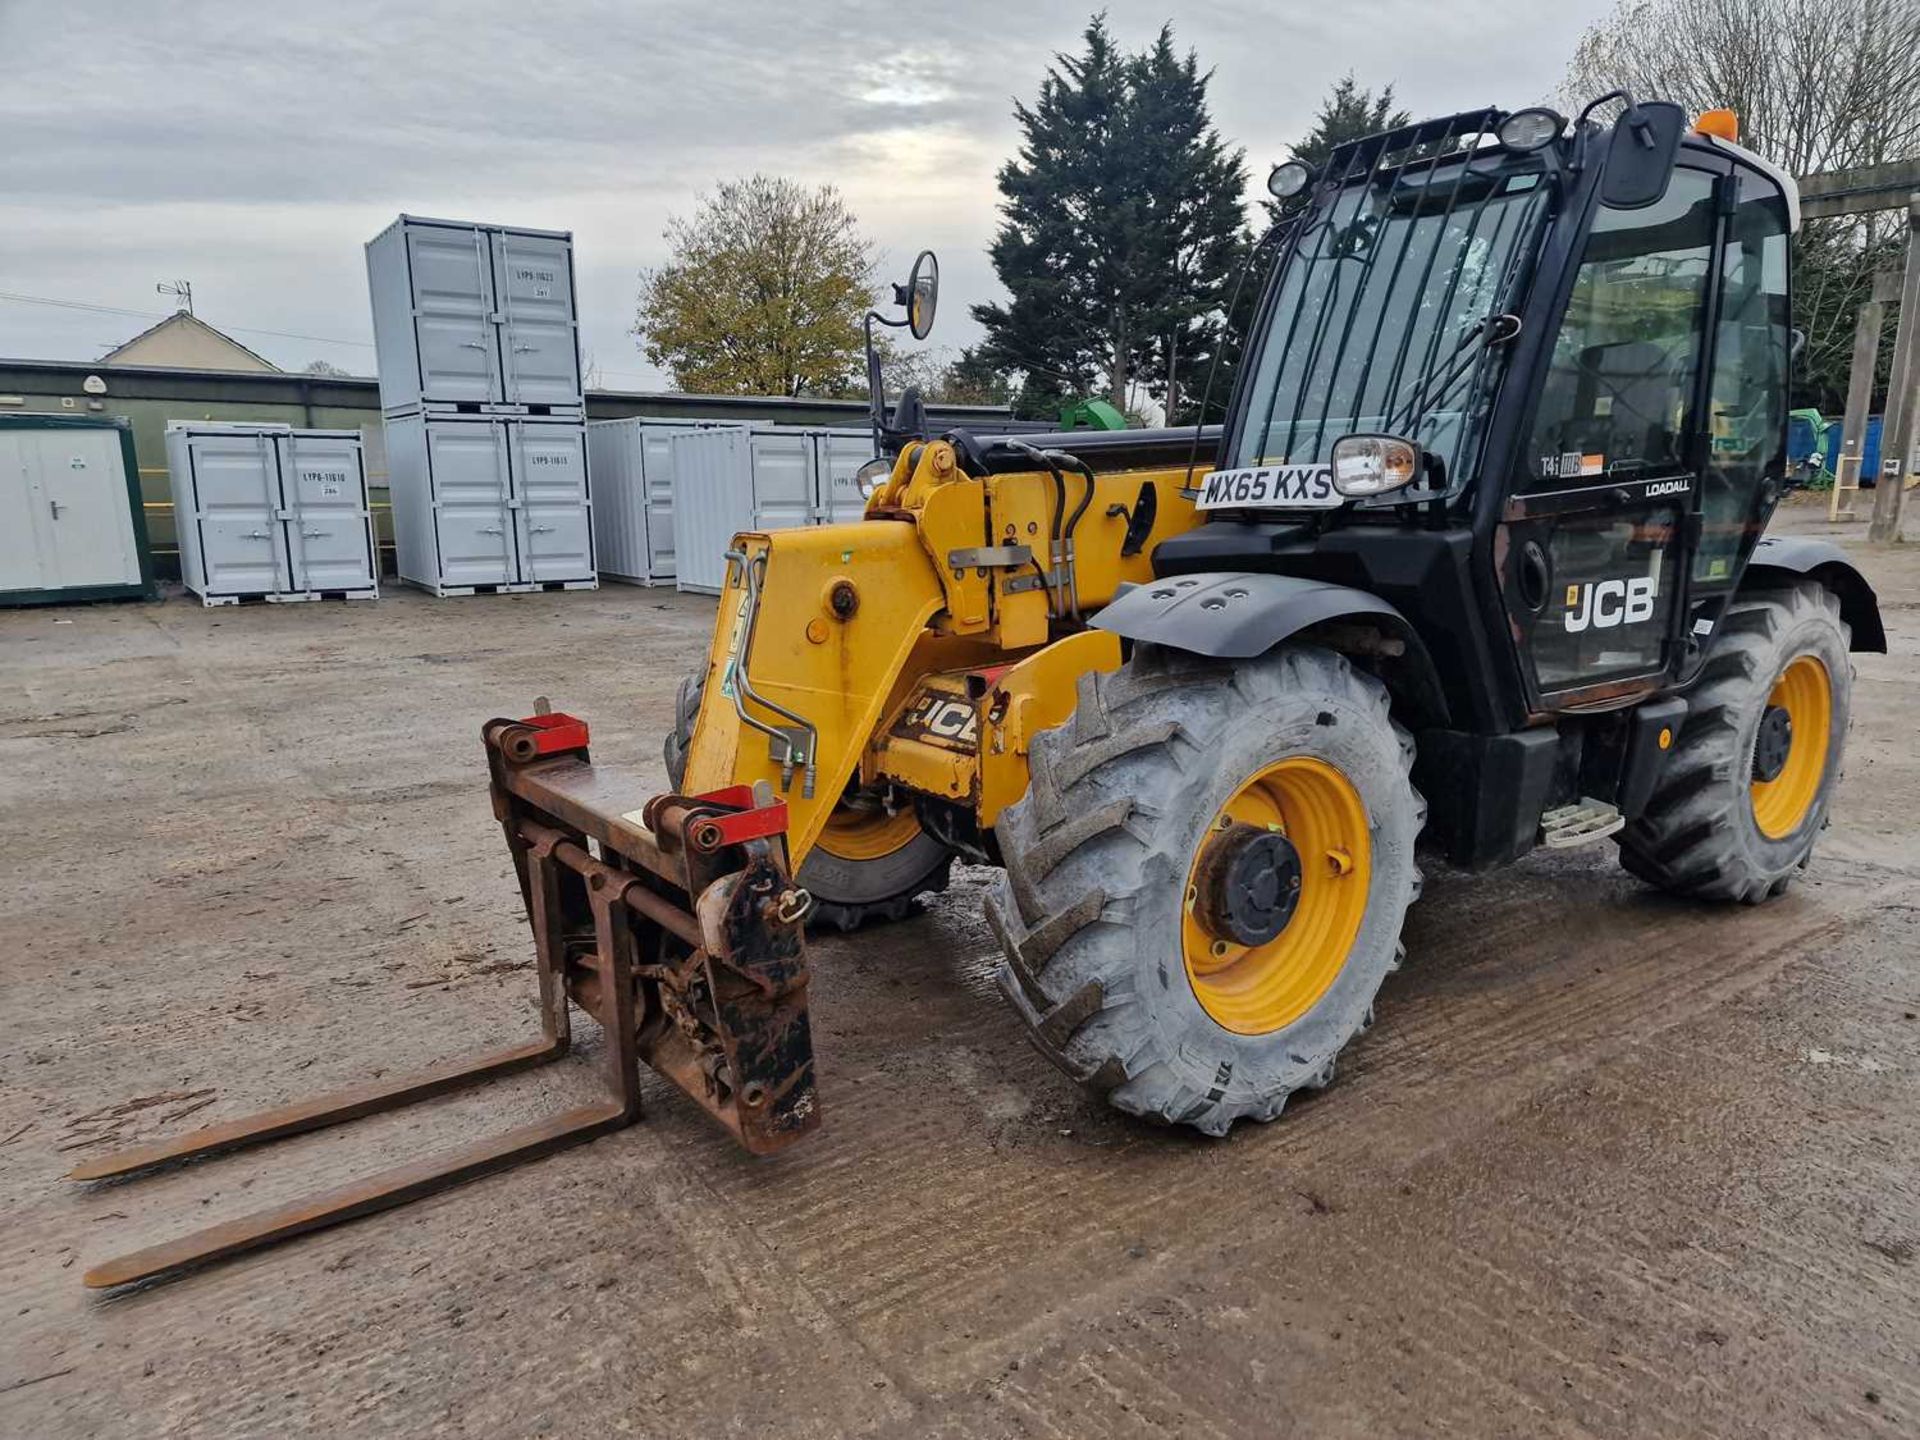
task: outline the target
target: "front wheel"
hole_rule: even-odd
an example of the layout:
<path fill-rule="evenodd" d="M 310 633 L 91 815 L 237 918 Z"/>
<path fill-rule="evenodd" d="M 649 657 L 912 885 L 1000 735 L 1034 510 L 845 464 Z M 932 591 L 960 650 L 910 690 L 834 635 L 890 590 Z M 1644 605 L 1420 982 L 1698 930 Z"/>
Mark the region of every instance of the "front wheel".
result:
<path fill-rule="evenodd" d="M 1044 1053 L 1123 1111 L 1220 1135 L 1240 1118 L 1274 1119 L 1293 1092 L 1327 1085 L 1339 1051 L 1370 1023 L 1377 988 L 1398 963 L 1403 915 L 1420 888 L 1413 850 L 1426 810 L 1410 779 L 1413 742 L 1391 719 L 1385 687 L 1337 653 L 1303 644 L 1231 666 L 1142 645 L 1118 672 L 1082 676 L 1074 717 L 1034 741 L 1029 792 L 995 827 L 1007 871 L 988 907 L 1006 952 L 999 983 Z"/>
<path fill-rule="evenodd" d="M 911 914 L 918 896 L 947 889 L 953 852 L 923 829 L 910 806 L 887 810 L 867 796 L 855 795 L 844 799 L 829 818 L 818 841 L 802 863 L 796 878 L 815 900 L 807 918 L 810 928 L 851 931 L 867 923 L 900 920 Z M 676 699 L 675 725 L 664 742 L 664 760 L 675 789 L 683 786 L 689 748 L 703 700 L 706 671 L 683 678 Z"/>

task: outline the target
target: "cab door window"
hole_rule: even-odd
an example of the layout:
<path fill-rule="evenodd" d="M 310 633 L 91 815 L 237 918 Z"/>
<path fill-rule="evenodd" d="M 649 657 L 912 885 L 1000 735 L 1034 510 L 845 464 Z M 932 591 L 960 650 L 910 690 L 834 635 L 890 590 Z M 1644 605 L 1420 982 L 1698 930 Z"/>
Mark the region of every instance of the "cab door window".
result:
<path fill-rule="evenodd" d="M 1708 461 L 1702 487 L 1702 530 L 1693 565 L 1694 594 L 1698 599 L 1732 587 L 1742 562 L 1766 524 L 1784 481 L 1790 335 L 1787 215 L 1776 187 L 1756 176 L 1742 175 L 1722 265 L 1722 292 L 1710 380 Z"/>
<path fill-rule="evenodd" d="M 1622 472 L 1636 477 L 1683 471 L 1704 335 L 1705 306 L 1714 236 L 1713 177 L 1699 170 L 1677 169 L 1662 200 L 1638 210 L 1601 209 L 1595 219 L 1552 355 L 1523 463 L 1522 491 L 1557 490 L 1597 484 Z"/>

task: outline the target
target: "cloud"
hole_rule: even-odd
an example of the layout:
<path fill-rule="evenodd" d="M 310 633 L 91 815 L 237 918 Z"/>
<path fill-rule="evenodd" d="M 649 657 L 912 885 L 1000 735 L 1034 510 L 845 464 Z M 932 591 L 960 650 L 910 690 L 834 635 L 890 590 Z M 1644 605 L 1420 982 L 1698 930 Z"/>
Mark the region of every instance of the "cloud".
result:
<path fill-rule="evenodd" d="M 1011 99 L 1032 94 L 1052 52 L 1075 46 L 1085 11 L 1000 0 L 971 4 L 738 4 L 557 0 L 538 6 L 414 0 L 409 4 L 262 5 L 255 0 L 191 0 L 162 7 L 139 0 L 0 0 L 0 132 L 8 137 L 7 179 L 0 197 L 0 290 L 157 312 L 156 279 L 190 277 L 200 312 L 289 367 L 318 356 L 363 372 L 372 367 L 361 244 L 401 210 L 568 229 L 576 232 L 585 344 L 613 385 L 659 385 L 628 336 L 637 270 L 662 258 L 661 229 L 718 179 L 758 171 L 838 184 L 899 270 L 924 243 L 941 249 L 946 296 L 939 340 L 952 347 L 974 338 L 966 307 L 997 289 L 983 252 L 998 221 L 993 173 L 1015 146 Z M 1350 69 L 1367 85 L 1395 82 L 1407 107 L 1431 113 L 1485 103 L 1525 104 L 1552 89 L 1579 30 L 1602 11 L 1602 0 L 1539 8 L 1485 0 L 1376 0 L 1344 6 L 1212 3 L 1172 17 L 1177 39 L 1214 67 L 1215 117 L 1260 174 L 1304 128 L 1329 83 Z M 0 353 L 87 359 L 146 321 L 0 302 Z M 1106 8 L 1122 43 L 1143 45 L 1167 16 L 1165 6 L 1117 0 Z M 340 338 L 336 346 L 247 335 L 246 326 Z"/>

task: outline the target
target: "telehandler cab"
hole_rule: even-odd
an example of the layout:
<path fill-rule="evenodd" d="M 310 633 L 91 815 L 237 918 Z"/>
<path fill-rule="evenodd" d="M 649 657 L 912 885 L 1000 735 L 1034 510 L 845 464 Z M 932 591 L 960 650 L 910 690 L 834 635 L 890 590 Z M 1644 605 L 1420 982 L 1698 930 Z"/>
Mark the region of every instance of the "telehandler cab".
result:
<path fill-rule="evenodd" d="M 1420 885 L 1416 841 L 1469 869 L 1609 838 L 1632 873 L 1682 896 L 1755 903 L 1784 891 L 1823 828 L 1848 726 L 1852 651 L 1885 649 L 1874 593 L 1831 544 L 1760 538 L 1783 486 L 1790 357 L 1788 242 L 1799 220 L 1794 182 L 1737 144 L 1724 111 L 1688 127 L 1678 107 L 1613 93 L 1569 121 L 1547 109 L 1470 111 L 1345 144 L 1319 170 L 1281 165 L 1269 187 L 1301 208 L 1281 232 L 1225 421 L 1219 428 L 998 437 L 923 433 L 911 392 L 883 426 L 863 523 L 735 536 L 708 660 L 685 684 L 666 758 L 678 793 L 645 804 L 587 757 L 585 724 L 548 713 L 486 728 L 493 791 L 534 927 L 547 1039 L 512 1053 L 306 1103 L 81 1168 L 87 1178 L 329 1124 L 563 1053 L 570 998 L 606 1028 L 613 1101 L 97 1268 L 88 1283 L 117 1284 L 340 1220 L 624 1124 L 638 1115 L 635 1062 L 646 1059 L 756 1151 L 775 1150 L 817 1125 L 801 916 L 843 928 L 902 914 L 959 860 L 1003 867 L 989 913 L 1005 948 L 1000 987 L 1042 1051 L 1124 1111 L 1217 1134 L 1329 1083 L 1340 1050 L 1367 1026 Z M 933 272 L 921 266 L 898 298 L 918 336 L 933 319 Z"/>

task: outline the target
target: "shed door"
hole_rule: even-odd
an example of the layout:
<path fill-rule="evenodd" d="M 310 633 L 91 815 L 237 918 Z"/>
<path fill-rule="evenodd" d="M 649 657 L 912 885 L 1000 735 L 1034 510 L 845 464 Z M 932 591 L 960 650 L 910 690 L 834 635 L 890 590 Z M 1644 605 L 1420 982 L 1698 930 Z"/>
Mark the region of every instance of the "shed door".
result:
<path fill-rule="evenodd" d="M 499 360 L 495 335 L 491 258 L 486 235 L 478 229 L 410 225 L 406 234 L 419 357 L 422 400 L 441 402 L 491 402 L 502 398 L 498 377 Z"/>
<path fill-rule="evenodd" d="M 501 325 L 499 330 L 505 401 L 518 404 L 579 405 L 582 397 L 573 300 L 570 243 L 553 238 L 495 232 L 491 233 L 495 288 Z"/>
<path fill-rule="evenodd" d="M 293 435 L 279 439 L 292 589 L 310 591 L 366 590 L 373 588 L 369 527 L 360 445 L 349 437 Z"/>
<path fill-rule="evenodd" d="M 510 584 L 517 579 L 517 556 L 511 521 L 509 476 L 504 422 L 446 421 L 428 423 L 425 428 L 442 584 L 450 586 Z"/>
<path fill-rule="evenodd" d="M 191 433 L 188 437 L 190 476 L 207 594 L 266 594 L 291 589 L 280 501 L 276 437 L 266 433 Z"/>
<path fill-rule="evenodd" d="M 537 582 L 583 580 L 596 574 L 592 553 L 583 427 L 577 424 L 513 423 L 515 476 L 525 580 Z"/>

